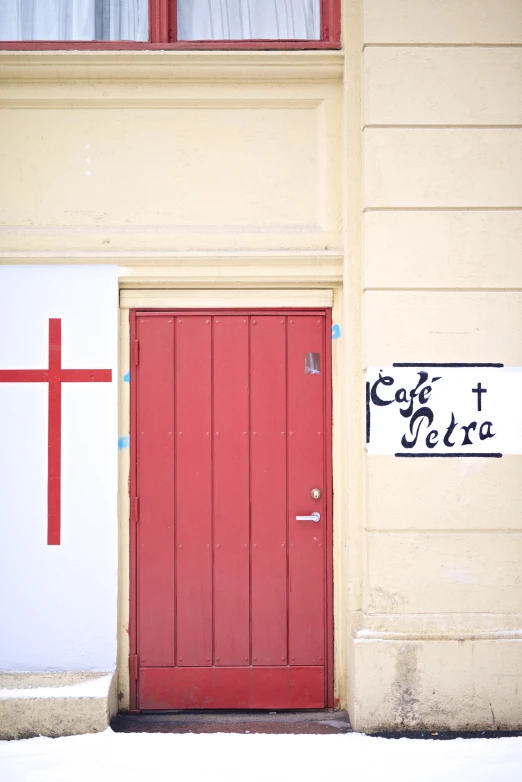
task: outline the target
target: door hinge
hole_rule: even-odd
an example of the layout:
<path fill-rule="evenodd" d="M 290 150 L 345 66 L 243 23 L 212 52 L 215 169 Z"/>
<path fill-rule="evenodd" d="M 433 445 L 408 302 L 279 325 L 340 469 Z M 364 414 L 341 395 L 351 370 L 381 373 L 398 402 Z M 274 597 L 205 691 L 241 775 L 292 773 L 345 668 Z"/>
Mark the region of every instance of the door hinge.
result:
<path fill-rule="evenodd" d="M 133 518 L 136 523 L 139 521 L 139 499 L 137 496 L 134 498 L 133 507 Z"/>
<path fill-rule="evenodd" d="M 138 681 L 139 661 L 139 655 L 135 654 L 131 656 L 131 676 L 133 677 L 134 681 Z"/>
<path fill-rule="evenodd" d="M 136 366 L 138 365 L 139 361 L 139 341 L 135 339 L 134 344 L 134 362 Z"/>

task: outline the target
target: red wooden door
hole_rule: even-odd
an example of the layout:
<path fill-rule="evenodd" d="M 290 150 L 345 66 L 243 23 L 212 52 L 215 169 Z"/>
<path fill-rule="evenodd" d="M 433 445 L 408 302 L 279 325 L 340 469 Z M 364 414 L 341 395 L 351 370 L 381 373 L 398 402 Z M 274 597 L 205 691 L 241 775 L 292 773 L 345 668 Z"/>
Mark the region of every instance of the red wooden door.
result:
<path fill-rule="evenodd" d="M 331 572 L 330 393 L 329 312 L 192 312 L 133 312 L 131 322 L 135 365 L 131 373 L 131 444 L 134 468 L 131 483 L 131 683 L 133 709 L 251 709 L 320 708 L 332 704 Z"/>

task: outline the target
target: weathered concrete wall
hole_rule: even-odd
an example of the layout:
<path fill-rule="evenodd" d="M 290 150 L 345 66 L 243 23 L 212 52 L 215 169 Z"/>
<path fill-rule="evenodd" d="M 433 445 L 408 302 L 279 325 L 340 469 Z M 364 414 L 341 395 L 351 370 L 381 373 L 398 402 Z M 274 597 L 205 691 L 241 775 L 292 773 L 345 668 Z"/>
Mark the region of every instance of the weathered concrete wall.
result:
<path fill-rule="evenodd" d="M 515 367 L 522 366 L 522 255 L 522 5 L 515 0 L 363 0 L 363 168 L 364 366 L 383 366 L 398 361 L 465 362 L 496 361 Z M 521 455 L 496 459 L 406 459 L 367 455 L 361 603 L 353 618 L 353 692 L 350 715 L 357 730 L 433 728 L 472 729 L 520 727 L 519 689 L 522 683 L 522 523 L 520 508 Z"/>

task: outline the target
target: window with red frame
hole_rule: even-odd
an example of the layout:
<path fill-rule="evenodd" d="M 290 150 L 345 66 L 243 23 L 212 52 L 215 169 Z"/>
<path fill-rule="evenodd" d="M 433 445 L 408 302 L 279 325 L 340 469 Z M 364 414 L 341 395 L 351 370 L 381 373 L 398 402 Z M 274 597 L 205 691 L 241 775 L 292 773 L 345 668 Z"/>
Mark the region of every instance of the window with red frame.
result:
<path fill-rule="evenodd" d="M 21 49 L 86 48 L 104 49 L 125 48 L 198 48 L 203 49 L 260 48 L 330 48 L 340 45 L 340 0 L 0 0 L 0 47 Z"/>

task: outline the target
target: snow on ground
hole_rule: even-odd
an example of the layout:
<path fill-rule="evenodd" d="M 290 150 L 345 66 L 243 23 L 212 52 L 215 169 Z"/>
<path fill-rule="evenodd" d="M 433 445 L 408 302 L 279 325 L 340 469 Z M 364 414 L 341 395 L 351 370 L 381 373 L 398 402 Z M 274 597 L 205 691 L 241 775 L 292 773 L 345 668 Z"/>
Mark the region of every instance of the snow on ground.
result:
<path fill-rule="evenodd" d="M 518 782 L 522 779 L 522 738 L 477 739 L 440 741 L 376 738 L 358 734 L 332 735 L 144 734 L 115 733 L 109 729 L 102 733 L 54 739 L 40 738 L 0 743 L 0 781 L 5 782 L 126 782 L 300 782 L 431 782 Z"/>

